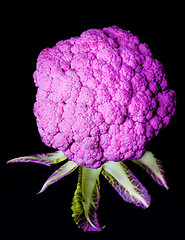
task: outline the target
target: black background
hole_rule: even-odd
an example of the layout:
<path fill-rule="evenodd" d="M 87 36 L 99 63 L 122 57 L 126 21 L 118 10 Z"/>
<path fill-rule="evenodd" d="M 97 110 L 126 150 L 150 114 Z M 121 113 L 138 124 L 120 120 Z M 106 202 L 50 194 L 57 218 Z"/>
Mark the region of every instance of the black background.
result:
<path fill-rule="evenodd" d="M 80 15 L 75 17 L 72 22 L 61 16 L 59 24 L 55 23 L 55 18 L 46 12 L 43 18 L 38 19 L 33 13 L 26 19 L 26 11 L 19 19 L 19 12 L 14 15 L 9 14 L 11 21 L 3 35 L 2 53 L 3 59 L 1 82 L 1 105 L 2 135 L 0 173 L 1 192 L 0 201 L 0 240 L 19 239 L 44 239 L 49 240 L 62 239 L 66 237 L 80 239 L 92 238 L 101 239 L 117 237 L 133 239 L 137 238 L 148 239 L 161 239 L 169 237 L 179 238 L 184 231 L 185 218 L 183 161 L 185 161 L 184 152 L 184 119 L 185 113 L 184 108 L 185 104 L 184 91 L 184 40 L 183 23 L 180 16 L 172 17 L 173 6 L 169 15 L 165 14 L 169 9 L 163 11 L 155 12 L 155 18 L 149 13 L 146 19 L 142 22 L 137 19 L 129 23 L 129 18 L 116 21 L 112 15 L 112 20 L 105 23 L 86 23 L 87 19 Z M 71 204 L 77 181 L 77 171 L 51 186 L 42 194 L 36 195 L 46 180 L 59 166 L 48 167 L 35 164 L 18 164 L 6 165 L 6 161 L 13 158 L 38 153 L 51 152 L 55 150 L 46 147 L 41 141 L 37 129 L 34 115 L 32 110 L 35 99 L 36 89 L 34 85 L 32 75 L 35 70 L 36 62 L 38 55 L 42 49 L 54 46 L 58 41 L 79 35 L 84 31 L 90 28 L 104 28 L 112 25 L 116 25 L 125 30 L 129 30 L 134 34 L 139 36 L 141 40 L 149 45 L 155 57 L 163 63 L 167 73 L 169 87 L 177 91 L 177 112 L 167 128 L 163 130 L 152 142 L 149 148 L 163 163 L 170 189 L 167 191 L 158 185 L 143 171 L 129 163 L 131 169 L 148 190 L 152 199 L 151 205 L 146 211 L 125 202 L 101 175 L 101 199 L 98 213 L 100 224 L 106 226 L 105 231 L 98 233 L 85 233 L 76 226 L 72 218 Z M 81 17 L 82 23 L 75 22 L 77 17 Z M 34 22 L 28 22 L 34 18 Z M 160 21 L 149 21 L 155 19 Z M 103 22 L 104 18 L 98 22 Z"/>

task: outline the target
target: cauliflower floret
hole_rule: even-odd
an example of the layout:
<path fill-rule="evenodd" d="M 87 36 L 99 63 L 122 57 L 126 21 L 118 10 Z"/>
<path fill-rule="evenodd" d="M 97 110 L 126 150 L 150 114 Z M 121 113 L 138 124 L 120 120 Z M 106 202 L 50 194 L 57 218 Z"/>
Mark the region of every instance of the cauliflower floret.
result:
<path fill-rule="evenodd" d="M 34 107 L 34 113 L 37 119 L 37 123 L 40 134 L 43 141 L 46 145 L 51 146 L 64 152 L 65 156 L 79 165 L 92 168 L 97 168 L 107 161 L 117 161 L 129 159 L 139 159 L 145 151 L 148 143 L 152 138 L 158 134 L 160 129 L 167 126 L 171 118 L 175 111 L 176 100 L 174 90 L 167 90 L 167 82 L 165 73 L 162 64 L 154 58 L 148 46 L 140 41 L 138 37 L 132 35 L 129 31 L 125 31 L 115 26 L 101 30 L 97 29 L 91 29 L 82 33 L 80 37 L 75 37 L 58 43 L 52 48 L 46 48 L 40 54 L 37 61 L 37 68 L 33 76 L 38 90 Z"/>

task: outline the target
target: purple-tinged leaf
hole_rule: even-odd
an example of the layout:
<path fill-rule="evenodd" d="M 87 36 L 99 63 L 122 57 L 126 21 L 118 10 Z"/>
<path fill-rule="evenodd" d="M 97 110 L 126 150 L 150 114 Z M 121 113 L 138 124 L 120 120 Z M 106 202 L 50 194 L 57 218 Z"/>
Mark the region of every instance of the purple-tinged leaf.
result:
<path fill-rule="evenodd" d="M 61 151 L 56 151 L 58 152 L 51 153 L 37 154 L 30 156 L 21 157 L 13 159 L 8 161 L 7 164 L 12 163 L 29 163 L 27 162 L 42 164 L 47 166 L 51 166 L 52 164 L 56 164 L 61 162 L 67 159 L 67 157 L 65 157 L 63 152 Z"/>
<path fill-rule="evenodd" d="M 73 172 L 78 166 L 75 162 L 71 161 L 68 161 L 67 163 L 62 166 L 51 175 L 45 183 L 42 188 L 38 194 L 39 194 L 46 190 L 47 187 L 56 182 L 67 175 Z"/>
<path fill-rule="evenodd" d="M 137 160 L 132 161 L 135 163 L 142 167 L 142 168 L 146 170 L 146 171 L 159 185 L 164 187 L 168 190 L 169 188 L 165 179 L 164 172 L 162 165 L 160 160 L 156 159 L 152 153 L 147 151 L 142 157 L 141 159 L 136 161 Z"/>
<path fill-rule="evenodd" d="M 100 195 L 100 191 L 99 176 L 101 169 L 102 168 L 96 169 L 95 169 L 80 167 L 79 170 L 79 174 L 77 188 L 74 195 L 72 206 L 73 216 L 75 221 L 77 225 L 83 229 L 85 231 L 101 231 L 103 228 L 100 227 L 98 220 L 96 211 L 97 211 L 99 203 Z"/>
<path fill-rule="evenodd" d="M 147 190 L 146 189 L 139 181 L 123 162 L 113 162 L 109 161 L 103 165 L 102 173 L 104 176 L 120 195 L 124 200 L 130 203 L 132 203 L 143 208 L 148 208 L 150 204 L 151 200 Z"/>

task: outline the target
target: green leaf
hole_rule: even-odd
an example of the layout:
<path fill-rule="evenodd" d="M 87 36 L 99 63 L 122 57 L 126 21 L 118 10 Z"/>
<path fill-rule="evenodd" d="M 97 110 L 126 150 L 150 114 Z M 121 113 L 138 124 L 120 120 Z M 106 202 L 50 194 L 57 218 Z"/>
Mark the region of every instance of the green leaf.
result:
<path fill-rule="evenodd" d="M 140 160 L 134 160 L 133 162 L 137 164 L 143 168 L 158 184 L 164 187 L 168 190 L 169 188 L 165 179 L 164 172 L 161 161 L 155 158 L 153 153 L 147 151 L 142 157 Z"/>
<path fill-rule="evenodd" d="M 98 221 L 96 212 L 98 208 L 100 196 L 100 191 L 99 176 L 101 169 L 102 168 L 96 169 L 87 168 L 83 167 L 79 167 L 79 172 L 77 188 L 75 192 L 72 204 L 73 217 L 77 225 L 83 229 L 85 231 L 99 231 L 103 230 L 101 229 Z"/>
<path fill-rule="evenodd" d="M 75 162 L 71 161 L 68 161 L 67 163 L 62 166 L 50 176 L 43 186 L 39 193 L 37 194 L 39 194 L 46 190 L 47 187 L 64 177 L 69 174 L 73 172 L 78 166 Z"/>
<path fill-rule="evenodd" d="M 21 157 L 13 159 L 8 161 L 7 164 L 12 163 L 25 163 L 29 162 L 41 164 L 48 166 L 51 166 L 52 164 L 56 164 L 61 162 L 67 159 L 67 157 L 65 157 L 63 152 L 62 151 L 58 151 L 53 153 L 35 154 L 35 155 Z"/>
<path fill-rule="evenodd" d="M 140 206 L 143 208 L 148 208 L 150 204 L 151 200 L 147 190 L 146 189 L 139 181 L 123 162 L 113 162 L 109 161 L 103 165 L 102 173 L 104 176 L 120 195 L 125 201 L 135 204 L 136 206 Z"/>

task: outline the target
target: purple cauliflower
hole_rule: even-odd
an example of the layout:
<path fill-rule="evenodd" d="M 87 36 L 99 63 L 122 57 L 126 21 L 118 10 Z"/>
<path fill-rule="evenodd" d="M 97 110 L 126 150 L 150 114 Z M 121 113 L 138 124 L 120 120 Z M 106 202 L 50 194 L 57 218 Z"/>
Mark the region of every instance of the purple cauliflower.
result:
<path fill-rule="evenodd" d="M 98 222 L 97 214 L 100 198 L 100 172 L 105 177 L 125 201 L 132 203 L 143 208 L 148 208 L 151 200 L 147 190 L 127 167 L 125 160 L 131 160 L 142 168 L 160 185 L 168 189 L 161 162 L 150 152 L 146 151 L 147 145 L 153 137 L 158 135 L 160 129 L 166 127 L 175 111 L 176 101 L 176 95 L 174 91 L 167 88 L 167 82 L 165 72 L 161 63 L 154 58 L 148 46 L 140 42 L 137 36 L 132 35 L 129 31 L 125 31 L 113 26 L 102 30 L 91 29 L 82 33 L 80 37 L 76 37 L 57 43 L 55 47 L 44 49 L 38 57 L 37 68 L 34 74 L 35 83 L 38 88 L 34 110 L 40 135 L 45 144 L 57 149 L 55 153 L 38 154 L 30 156 L 15 158 L 7 163 L 30 162 L 42 164 L 49 166 L 65 161 L 65 163 L 48 178 L 39 193 L 43 192 L 47 187 L 79 168 L 78 181 L 72 204 L 73 217 L 77 225 L 85 231 L 99 231 L 103 229 Z"/>
<path fill-rule="evenodd" d="M 140 158 L 146 150 L 147 144 L 152 138 L 158 134 L 160 129 L 166 127 L 175 111 L 176 100 L 174 91 L 167 89 L 167 82 L 165 72 L 161 63 L 154 58 L 147 44 L 141 43 L 138 37 L 133 35 L 128 31 L 121 30 L 119 27 L 114 26 L 102 29 L 91 29 L 82 33 L 80 37 L 74 37 L 67 40 L 58 42 L 55 47 L 45 49 L 40 53 L 37 63 L 37 69 L 34 74 L 35 83 L 38 88 L 34 109 L 34 113 L 37 119 L 38 128 L 43 142 L 47 145 L 60 150 L 64 152 L 65 156 L 79 165 L 92 168 L 97 168 L 107 161 L 123 161 L 127 159 L 136 160 Z"/>

